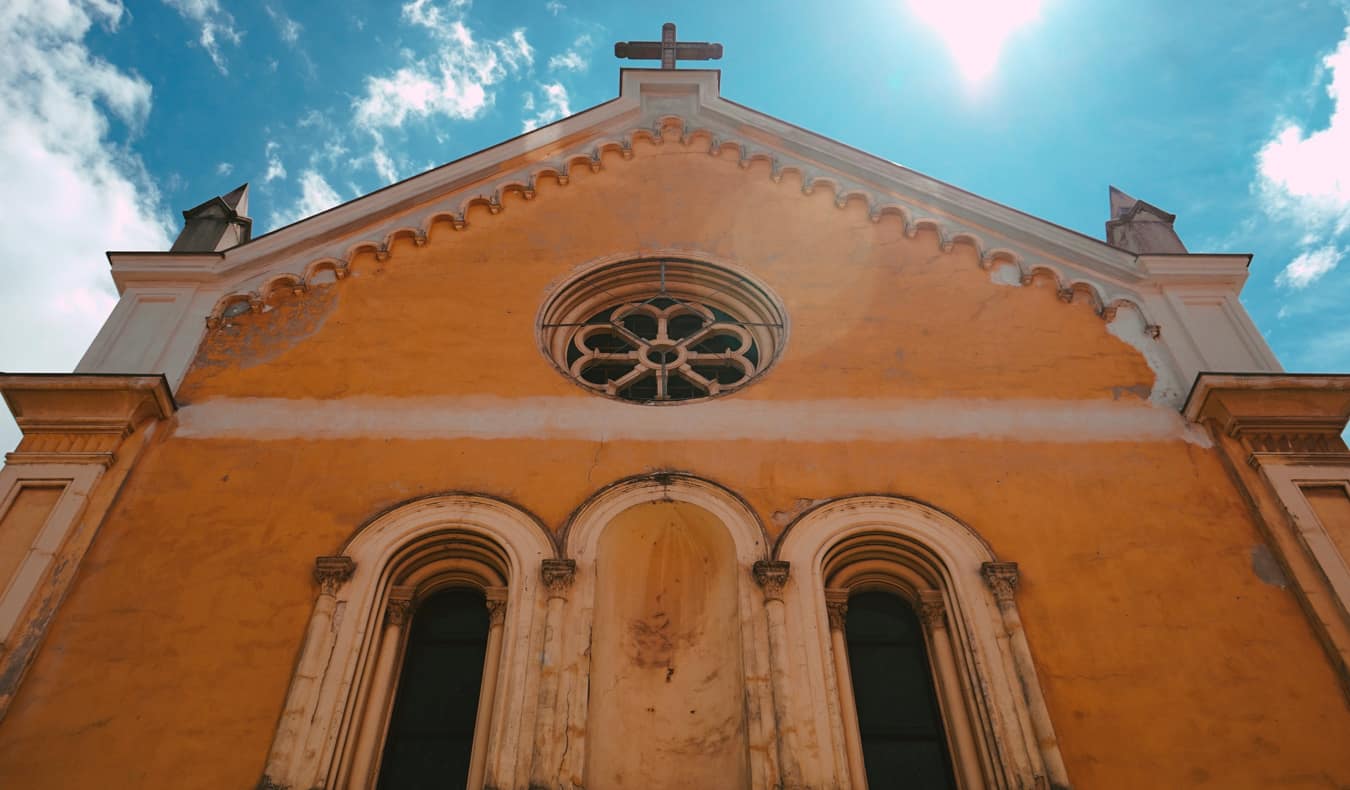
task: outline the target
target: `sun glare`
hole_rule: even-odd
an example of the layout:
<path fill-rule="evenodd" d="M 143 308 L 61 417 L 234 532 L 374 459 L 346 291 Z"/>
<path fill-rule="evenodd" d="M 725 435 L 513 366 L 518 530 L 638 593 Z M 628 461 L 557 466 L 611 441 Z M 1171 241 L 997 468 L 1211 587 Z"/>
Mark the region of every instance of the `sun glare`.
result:
<path fill-rule="evenodd" d="M 989 76 L 995 69 L 1004 41 L 1016 29 L 1035 20 L 1040 13 L 1041 0 L 908 0 L 915 16 L 933 27 L 948 47 L 962 75 L 970 82 L 978 82 Z"/>

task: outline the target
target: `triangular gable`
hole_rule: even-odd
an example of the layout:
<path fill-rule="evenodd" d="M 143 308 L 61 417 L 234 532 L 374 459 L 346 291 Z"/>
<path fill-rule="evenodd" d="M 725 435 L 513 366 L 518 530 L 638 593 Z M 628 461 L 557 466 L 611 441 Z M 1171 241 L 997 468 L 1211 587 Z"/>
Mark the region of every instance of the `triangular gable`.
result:
<path fill-rule="evenodd" d="M 1235 296 L 1246 276 L 1247 256 L 1139 255 L 1008 207 L 720 97 L 718 71 L 629 69 L 622 71 L 620 97 L 218 253 L 108 253 L 118 287 L 193 283 L 196 306 L 212 291 L 217 296 L 204 317 L 209 325 L 238 300 L 260 310 L 273 290 L 302 291 L 325 270 L 342 277 L 355 256 L 368 252 L 383 260 L 400 237 L 423 245 L 434 223 L 446 221 L 457 230 L 467 230 L 469 207 L 483 205 L 492 215 L 507 209 L 506 196 L 533 199 L 538 179 L 551 178 L 564 185 L 575 167 L 601 172 L 611 157 L 631 158 L 638 139 L 695 147 L 743 166 L 765 160 L 775 181 L 794 172 L 806 194 L 829 189 L 840 209 L 860 202 L 877 222 L 890 215 L 904 222 L 909 235 L 931 229 L 946 250 L 959 243 L 971 244 L 996 283 L 1025 285 L 1041 274 L 1053 277 L 1065 302 L 1084 298 L 1109 322 L 1125 307 L 1135 318 L 1129 329 L 1114 330 L 1144 351 L 1158 372 L 1164 400 L 1178 400 L 1203 353 L 1177 364 L 1172 350 L 1155 348 L 1160 323 L 1175 314 L 1159 295 L 1167 283 L 1202 283 Z M 1277 367 L 1273 357 L 1257 338 L 1255 357 Z"/>

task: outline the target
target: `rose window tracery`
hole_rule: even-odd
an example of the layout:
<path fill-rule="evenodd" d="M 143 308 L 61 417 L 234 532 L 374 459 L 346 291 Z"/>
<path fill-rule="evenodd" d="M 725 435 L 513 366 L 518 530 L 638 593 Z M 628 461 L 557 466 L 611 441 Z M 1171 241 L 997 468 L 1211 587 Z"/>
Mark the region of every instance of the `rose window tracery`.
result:
<path fill-rule="evenodd" d="M 720 267 L 689 260 L 644 259 L 606 267 L 569 285 L 546 306 L 541 324 L 545 345 L 555 363 L 578 383 L 595 392 L 630 401 L 655 404 L 692 400 L 720 395 L 739 388 L 761 373 L 773 360 L 782 343 L 783 321 L 776 301 L 756 285 Z"/>

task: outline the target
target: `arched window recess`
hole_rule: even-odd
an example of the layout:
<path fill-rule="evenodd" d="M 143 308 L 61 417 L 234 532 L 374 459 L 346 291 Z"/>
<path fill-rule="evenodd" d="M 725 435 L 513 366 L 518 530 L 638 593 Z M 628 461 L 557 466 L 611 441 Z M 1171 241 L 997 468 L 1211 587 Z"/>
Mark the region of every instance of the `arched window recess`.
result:
<path fill-rule="evenodd" d="M 534 716 L 526 691 L 539 666 L 528 658 L 537 653 L 545 602 L 539 591 L 541 565 L 554 557 L 557 551 L 548 533 L 529 514 L 493 498 L 449 494 L 415 501 L 380 516 L 357 532 L 339 555 L 318 558 L 315 569 L 319 592 L 261 787 L 340 787 L 364 790 L 387 786 L 394 779 L 381 778 L 382 764 L 424 748 L 411 743 L 439 737 L 445 750 L 459 750 L 470 786 L 515 786 L 517 754 L 531 745 L 519 736 L 523 719 Z M 440 704 L 454 708 L 459 722 L 444 732 L 419 730 L 414 710 L 394 704 L 402 677 L 413 684 L 419 662 L 438 653 L 455 658 L 466 676 L 436 690 L 413 690 L 408 698 L 439 694 Z M 435 673 L 421 673 L 437 682 L 447 679 Z"/>
<path fill-rule="evenodd" d="M 814 676 L 794 680 L 824 684 L 825 711 L 816 713 L 818 731 L 833 733 L 836 774 L 842 784 L 861 790 L 888 765 L 902 764 L 895 754 L 905 751 L 951 762 L 946 781 L 963 790 L 990 788 L 1068 788 L 1067 777 L 1015 605 L 1016 563 L 998 562 L 987 544 L 966 526 L 935 508 L 897 497 L 863 496 L 833 501 L 804 515 L 781 536 L 776 554 L 801 575 L 787 602 L 798 630 L 792 641 L 805 647 L 802 666 Z M 917 708 L 912 716 L 888 717 L 885 706 L 867 703 L 861 726 L 857 700 L 873 703 L 882 694 L 916 707 L 935 706 L 941 716 L 926 719 Z M 919 675 L 902 678 L 876 671 L 868 663 L 912 663 Z M 850 613 L 850 602 L 867 611 Z M 930 766 L 937 776 L 946 765 Z"/>

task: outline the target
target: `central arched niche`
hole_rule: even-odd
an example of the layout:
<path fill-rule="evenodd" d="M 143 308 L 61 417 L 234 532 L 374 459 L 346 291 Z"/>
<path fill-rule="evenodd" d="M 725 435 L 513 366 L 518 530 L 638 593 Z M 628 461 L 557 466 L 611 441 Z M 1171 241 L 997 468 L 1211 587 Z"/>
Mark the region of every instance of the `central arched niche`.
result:
<path fill-rule="evenodd" d="M 705 509 L 686 503 L 665 501 L 637 505 L 620 513 L 607 524 L 598 542 L 588 717 L 591 743 L 585 785 L 590 790 L 629 788 L 747 787 L 750 779 L 738 594 L 738 566 L 733 538 L 719 519 Z"/>

